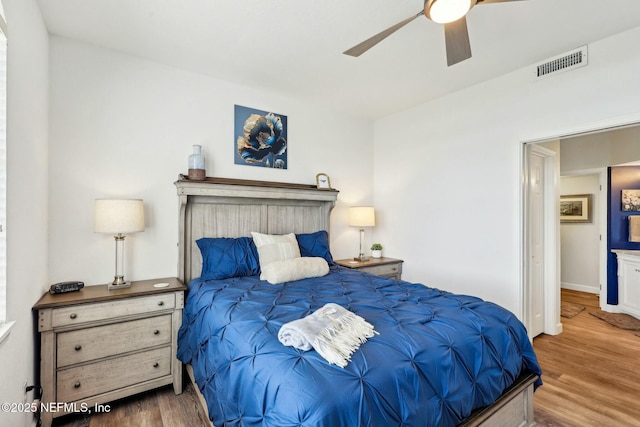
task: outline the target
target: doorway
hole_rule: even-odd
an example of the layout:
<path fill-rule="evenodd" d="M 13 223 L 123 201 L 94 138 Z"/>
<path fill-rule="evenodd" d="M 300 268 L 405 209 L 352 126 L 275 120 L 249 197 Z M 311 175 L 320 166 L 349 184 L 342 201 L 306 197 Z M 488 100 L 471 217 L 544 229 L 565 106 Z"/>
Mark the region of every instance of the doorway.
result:
<path fill-rule="evenodd" d="M 561 195 L 573 195 L 584 194 L 590 197 L 589 221 L 576 223 L 561 223 L 560 227 L 561 267 L 561 288 L 598 295 L 600 309 L 606 306 L 607 297 L 607 168 L 600 168 L 574 171 L 562 171 L 560 183 Z"/>
<path fill-rule="evenodd" d="M 574 158 L 567 169 L 580 173 L 598 173 L 602 188 L 600 206 L 601 229 L 602 239 L 600 254 L 600 307 L 606 311 L 615 311 L 615 307 L 606 304 L 607 287 L 606 272 L 607 268 L 606 203 L 606 166 L 625 165 L 640 158 L 640 132 L 640 127 L 636 121 L 631 123 L 622 123 L 597 130 L 585 130 L 581 132 L 567 132 L 566 136 L 562 136 L 523 143 L 522 170 L 522 243 L 521 252 L 522 278 L 521 297 L 523 320 L 531 338 L 540 332 L 540 323 L 536 316 L 541 313 L 543 317 L 543 333 L 555 335 L 562 331 L 562 325 L 560 321 L 560 290 L 561 286 L 559 210 L 560 147 L 563 143 L 563 162 L 569 158 Z M 532 227 L 537 226 L 532 222 L 536 216 L 530 203 L 533 196 L 529 187 L 531 176 L 529 156 L 535 153 L 546 158 L 544 164 L 546 181 L 543 186 L 544 196 L 538 196 L 544 198 L 542 228 L 543 262 L 541 266 L 531 259 L 533 248 L 531 238 Z M 569 142 L 577 144 L 579 149 L 570 155 L 564 157 L 565 147 L 570 146 Z M 576 159 L 589 161 L 593 164 L 591 169 L 576 167 Z M 541 291 L 544 304 L 542 311 L 537 305 Z M 535 274 L 541 274 L 543 278 L 542 283 L 536 281 Z M 545 149 L 555 153 L 555 157 L 549 153 Z M 606 156 L 597 150 L 605 150 Z"/>

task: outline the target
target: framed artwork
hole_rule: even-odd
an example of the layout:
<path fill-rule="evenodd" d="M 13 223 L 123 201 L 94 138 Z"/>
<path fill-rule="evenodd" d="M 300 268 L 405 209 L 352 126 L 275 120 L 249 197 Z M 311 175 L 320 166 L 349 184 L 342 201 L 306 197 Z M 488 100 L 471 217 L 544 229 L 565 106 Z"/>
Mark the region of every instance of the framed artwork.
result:
<path fill-rule="evenodd" d="M 316 176 L 316 184 L 318 189 L 330 190 L 331 188 L 330 180 L 329 176 L 323 173 L 318 173 Z"/>
<path fill-rule="evenodd" d="M 584 194 L 580 195 L 564 195 L 560 196 L 560 221 L 563 223 L 587 223 L 592 221 L 592 194 Z"/>
<path fill-rule="evenodd" d="M 243 106 L 235 105 L 234 114 L 234 163 L 244 165 L 282 169 L 287 169 L 287 116 Z"/>
<path fill-rule="evenodd" d="M 622 190 L 621 207 L 622 211 L 631 212 L 640 212 L 640 190 L 633 189 L 631 190 Z"/>

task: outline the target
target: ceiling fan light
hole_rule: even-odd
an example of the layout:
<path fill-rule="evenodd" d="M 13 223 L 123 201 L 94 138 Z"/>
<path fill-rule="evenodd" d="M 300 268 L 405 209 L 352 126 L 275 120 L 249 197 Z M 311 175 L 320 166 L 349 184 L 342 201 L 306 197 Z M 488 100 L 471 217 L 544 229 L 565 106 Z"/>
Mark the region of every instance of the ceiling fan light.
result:
<path fill-rule="evenodd" d="M 467 13 L 476 2 L 472 0 L 429 0 L 425 5 L 425 13 L 428 18 L 435 22 L 444 24 L 456 21 L 466 15 Z"/>

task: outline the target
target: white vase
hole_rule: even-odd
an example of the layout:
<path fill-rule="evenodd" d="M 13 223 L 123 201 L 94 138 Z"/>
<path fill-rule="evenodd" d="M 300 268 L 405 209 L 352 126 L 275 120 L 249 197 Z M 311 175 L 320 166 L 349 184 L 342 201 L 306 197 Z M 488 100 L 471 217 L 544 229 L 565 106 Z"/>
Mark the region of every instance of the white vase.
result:
<path fill-rule="evenodd" d="M 382 254 L 382 250 L 372 250 L 372 257 L 375 258 L 381 258 Z"/>

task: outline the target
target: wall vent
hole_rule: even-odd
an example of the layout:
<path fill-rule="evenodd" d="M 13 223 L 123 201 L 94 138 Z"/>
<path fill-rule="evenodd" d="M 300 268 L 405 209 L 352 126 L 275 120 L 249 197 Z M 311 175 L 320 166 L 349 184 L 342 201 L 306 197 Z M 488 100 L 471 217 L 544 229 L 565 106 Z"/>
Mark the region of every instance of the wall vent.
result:
<path fill-rule="evenodd" d="M 545 77 L 551 74 L 570 70 L 584 66 L 588 64 L 588 50 L 586 45 L 581 47 L 554 57 L 536 65 L 536 78 Z"/>

